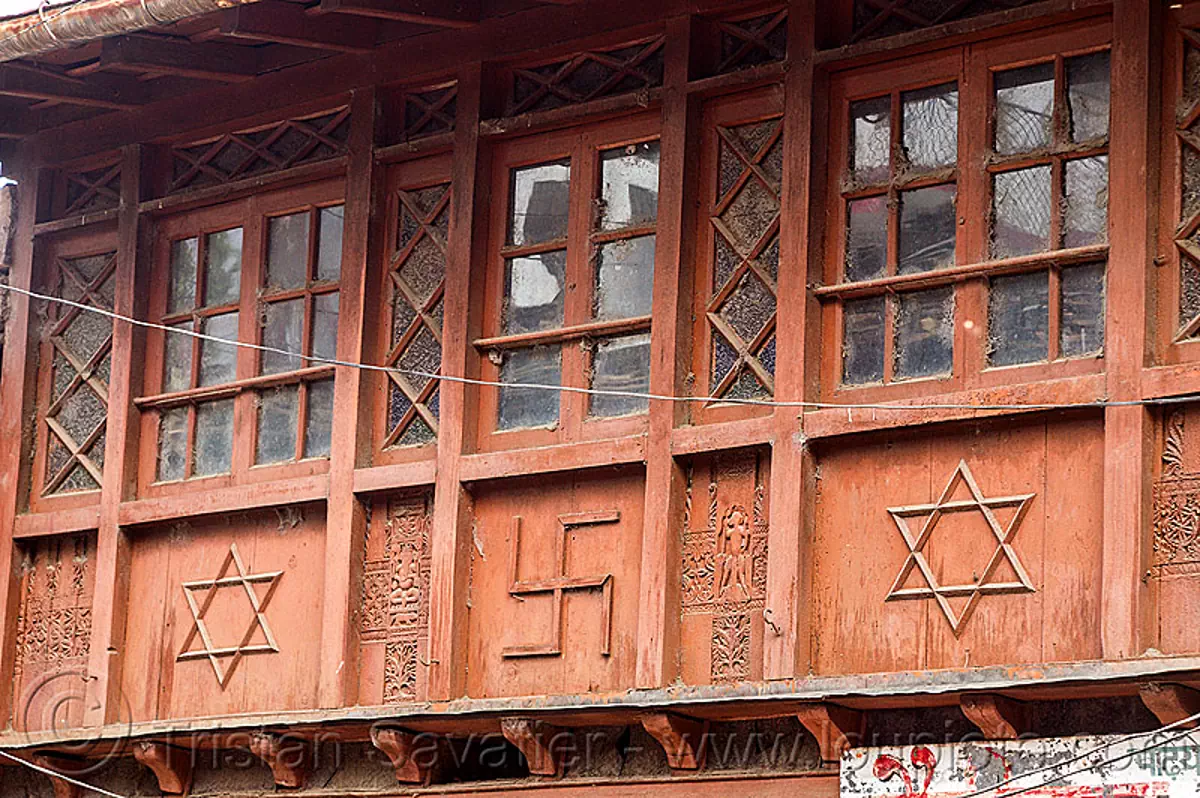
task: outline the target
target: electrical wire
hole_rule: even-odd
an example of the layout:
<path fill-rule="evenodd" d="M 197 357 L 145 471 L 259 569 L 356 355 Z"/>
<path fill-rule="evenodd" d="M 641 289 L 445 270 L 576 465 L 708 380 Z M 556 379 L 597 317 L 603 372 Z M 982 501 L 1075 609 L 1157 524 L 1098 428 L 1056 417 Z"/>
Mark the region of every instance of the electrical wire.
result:
<path fill-rule="evenodd" d="M 338 366 L 476 386 L 575 393 L 587 395 L 643 399 L 650 401 L 698 403 L 714 403 L 783 408 L 889 411 L 964 410 L 1006 412 L 1099 409 L 1114 407 L 1163 405 L 1194 401 L 1195 396 L 1185 396 L 1127 400 L 1101 400 L 1062 403 L 1046 402 L 989 404 L 985 403 L 928 402 L 907 404 L 818 402 L 798 400 L 775 400 L 709 396 L 681 396 L 643 392 L 519 382 L 503 382 L 440 374 L 411 369 L 343 360 L 299 353 L 281 348 L 221 338 L 192 330 L 178 328 L 134 318 L 90 305 L 10 285 L 0 284 L 0 289 L 39 300 L 75 308 L 134 325 L 229 346 L 285 356 L 316 364 Z"/>
<path fill-rule="evenodd" d="M 39 21 L 35 24 L 0 39 L 0 44 L 19 38 L 45 26 L 59 16 L 88 1 L 89 0 L 75 0 L 49 16 L 44 13 L 48 4 L 43 0 L 36 9 L 27 13 L 38 13 Z M 52 31 L 51 36 L 57 40 Z"/>
<path fill-rule="evenodd" d="M 113 792 L 78 780 L 64 774 L 42 766 L 4 751 L 0 749 L 0 756 L 38 772 L 56 779 L 60 779 L 78 787 L 112 798 L 130 798 L 128 796 Z"/>

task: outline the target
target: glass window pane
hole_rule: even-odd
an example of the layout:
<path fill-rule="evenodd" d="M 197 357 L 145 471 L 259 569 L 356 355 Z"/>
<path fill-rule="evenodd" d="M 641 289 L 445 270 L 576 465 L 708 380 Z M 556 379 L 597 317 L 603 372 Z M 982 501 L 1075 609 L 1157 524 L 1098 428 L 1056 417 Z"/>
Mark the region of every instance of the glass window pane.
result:
<path fill-rule="evenodd" d="M 164 369 L 163 392 L 171 392 L 185 390 L 191 387 L 192 371 L 193 343 L 195 339 L 191 336 L 179 333 L 167 332 L 165 336 Z M 188 321 L 172 325 L 172 329 L 192 331 L 192 321 Z"/>
<path fill-rule="evenodd" d="M 258 397 L 258 416 L 256 458 L 256 464 L 276 463 L 292 460 L 295 456 L 298 419 L 299 385 L 287 385 L 262 392 Z"/>
<path fill-rule="evenodd" d="M 611 242 L 599 247 L 598 256 L 595 317 L 599 319 L 614 319 L 648 315 L 651 311 L 655 249 L 655 236 L 651 235 Z"/>
<path fill-rule="evenodd" d="M 239 300 L 242 247 L 242 228 L 235 228 L 230 230 L 209 234 L 206 238 L 205 279 L 205 306 L 209 307 L 235 303 Z"/>
<path fill-rule="evenodd" d="M 198 257 L 198 239 L 194 237 L 175 241 L 172 244 L 167 312 L 171 313 L 193 309 L 196 305 L 196 273 Z"/>
<path fill-rule="evenodd" d="M 883 381 L 884 372 L 884 327 L 885 297 L 879 296 L 845 301 L 843 307 L 843 349 L 842 382 L 847 385 L 859 385 Z"/>
<path fill-rule="evenodd" d="M 231 465 L 233 438 L 233 422 L 234 400 L 226 399 L 197 405 L 193 476 L 205 476 L 225 473 L 229 472 Z"/>
<path fill-rule="evenodd" d="M 559 392 L 555 390 L 524 388 L 500 388 L 498 426 L 502 430 L 529 427 L 554 426 L 559 418 Z M 507 352 L 501 371 L 501 382 L 508 384 L 516 383 L 559 386 L 561 382 L 561 346 L 541 346 Z"/>
<path fill-rule="evenodd" d="M 531 256 L 514 258 L 507 261 L 506 289 L 506 300 L 504 312 L 504 333 L 511 334 L 556 328 L 562 326 L 564 318 L 564 290 L 566 259 L 565 249 Z"/>
<path fill-rule="evenodd" d="M 1051 167 L 1047 165 L 996 174 L 993 179 L 993 195 L 991 253 L 993 258 L 1006 258 L 1046 251 L 1050 245 L 1051 191 Z"/>
<path fill-rule="evenodd" d="M 1062 269 L 1060 276 L 1061 303 L 1060 310 L 1060 356 L 1065 357 L 1077 357 L 1099 353 L 1103 350 L 1105 325 L 1105 263 L 1095 263 Z"/>
<path fill-rule="evenodd" d="M 232 381 L 236 376 L 236 346 L 204 340 L 200 342 L 199 386 L 210 386 Z M 238 341 L 238 312 L 233 312 L 210 317 L 203 320 L 201 330 L 204 334 L 224 340 Z"/>
<path fill-rule="evenodd" d="M 630 226 L 655 223 L 657 210 L 659 155 L 659 141 L 653 141 L 607 150 L 601 153 L 602 187 L 600 210 L 600 230 L 614 230 Z"/>
<path fill-rule="evenodd" d="M 307 393 L 307 416 L 304 446 L 304 457 L 326 457 L 330 455 L 334 391 L 334 380 L 330 379 L 308 384 Z"/>
<path fill-rule="evenodd" d="M 267 290 L 282 290 L 303 287 L 308 281 L 309 234 L 310 214 L 306 211 L 268 219 Z"/>
<path fill-rule="evenodd" d="M 951 83 L 905 92 L 901 96 L 903 111 L 903 144 L 908 168 L 920 170 L 955 167 L 957 159 L 957 134 L 958 93 L 956 83 Z"/>
<path fill-rule="evenodd" d="M 1104 51 L 1068 59 L 1065 63 L 1071 131 L 1072 142 L 1083 142 L 1108 137 L 1110 106 L 1110 52 Z"/>
<path fill-rule="evenodd" d="M 894 371 L 896 379 L 929 377 L 951 373 L 953 361 L 954 306 L 953 287 L 946 287 L 901 294 L 897 297 L 895 328 Z"/>
<path fill-rule="evenodd" d="M 340 277 L 343 240 L 344 206 L 340 205 L 320 209 L 319 215 L 318 248 L 317 252 L 316 279 L 320 281 L 337 281 Z"/>
<path fill-rule="evenodd" d="M 179 407 L 160 412 L 157 481 L 182 480 L 185 476 L 188 411 L 188 407 Z"/>
<path fill-rule="evenodd" d="M 302 348 L 302 342 L 304 315 L 304 299 L 294 299 L 278 302 L 266 303 L 263 310 L 262 345 L 291 352 L 300 353 Z M 261 374 L 281 373 L 301 368 L 305 365 L 303 360 L 299 357 L 264 351 L 261 355 Z"/>
<path fill-rule="evenodd" d="M 890 175 L 890 98 L 886 96 L 850 103 L 851 129 L 851 159 L 850 168 L 852 179 L 860 185 L 885 183 Z"/>
<path fill-rule="evenodd" d="M 907 274 L 954 266 L 955 261 L 956 225 L 956 185 L 948 184 L 901 192 L 900 197 L 899 220 L 900 225 L 899 240 L 898 273 Z"/>
<path fill-rule="evenodd" d="M 1048 356 L 1048 272 L 1042 271 L 1034 273 L 999 277 L 991 279 L 989 297 L 989 322 L 988 341 L 989 363 L 993 366 L 1004 366 L 1045 360 Z"/>
<path fill-rule="evenodd" d="M 849 201 L 848 206 L 848 222 L 845 273 L 845 281 L 852 282 L 882 276 L 885 270 L 887 251 L 887 197 L 881 196 Z"/>
<path fill-rule="evenodd" d="M 567 237 L 569 199 L 570 159 L 515 169 L 511 173 L 511 192 L 509 209 L 508 244 L 525 245 Z"/>
<path fill-rule="evenodd" d="M 1054 63 L 1044 63 L 996 73 L 994 77 L 995 101 L 995 150 L 1001 154 L 1021 153 L 1048 147 L 1051 142 L 1051 130 L 1054 94 Z"/>
<path fill-rule="evenodd" d="M 1067 161 L 1064 166 L 1063 237 L 1062 246 L 1067 247 L 1076 247 L 1102 243 L 1107 240 L 1108 176 L 1108 157 L 1103 156 Z"/>
<path fill-rule="evenodd" d="M 332 359 L 336 357 L 339 304 L 339 293 L 334 293 L 315 295 L 313 310 L 312 355 L 321 358 Z M 302 364 L 308 366 L 321 365 L 313 362 Z"/>
<path fill-rule="evenodd" d="M 594 355 L 592 369 L 592 388 L 600 390 L 623 391 L 645 394 L 649 389 L 650 347 L 650 333 L 604 340 L 598 343 Z M 594 416 L 607 417 L 628 415 L 647 412 L 649 401 L 645 398 L 618 396 L 594 395 L 590 397 L 590 413 Z"/>

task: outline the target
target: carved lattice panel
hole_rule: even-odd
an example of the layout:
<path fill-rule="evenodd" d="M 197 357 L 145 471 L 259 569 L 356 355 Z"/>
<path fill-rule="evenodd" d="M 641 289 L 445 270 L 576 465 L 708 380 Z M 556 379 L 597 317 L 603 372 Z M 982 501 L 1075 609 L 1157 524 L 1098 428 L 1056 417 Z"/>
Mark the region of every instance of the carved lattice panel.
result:
<path fill-rule="evenodd" d="M 715 71 L 723 73 L 777 61 L 783 61 L 786 56 L 787 10 L 782 9 L 746 18 L 721 20 L 716 23 L 720 38 L 720 60 Z"/>
<path fill-rule="evenodd" d="M 1158 648 L 1170 654 L 1200 651 L 1200 629 L 1178 608 L 1195 605 L 1200 599 L 1200 461 L 1197 457 L 1200 448 L 1194 438 L 1200 429 L 1194 407 L 1171 410 L 1164 418 L 1164 442 L 1161 458 L 1161 472 L 1153 487 L 1153 548 L 1149 575 L 1158 584 L 1160 613 Z"/>
<path fill-rule="evenodd" d="M 457 101 L 457 83 L 451 83 L 447 85 L 405 92 L 402 97 L 402 123 L 401 140 L 411 140 L 453 131 L 456 119 Z"/>
<path fill-rule="evenodd" d="M 511 96 L 508 110 L 510 114 L 547 110 L 592 100 L 660 86 L 662 82 L 664 37 L 658 37 L 609 50 L 578 53 L 566 59 L 537 66 L 513 68 Z"/>
<path fill-rule="evenodd" d="M 700 459 L 688 465 L 681 575 L 682 645 L 682 678 L 689 684 L 725 683 L 760 679 L 769 523 L 767 493 L 769 462 L 764 454 L 746 451 Z"/>
<path fill-rule="evenodd" d="M 49 359 L 49 388 L 43 417 L 45 449 L 40 495 L 47 496 L 99 489 L 102 482 L 109 383 L 111 370 L 112 320 L 77 307 L 53 305 L 44 332 Z M 53 295 L 84 305 L 112 311 L 114 296 L 115 252 L 90 256 L 54 259 Z"/>
<path fill-rule="evenodd" d="M 1179 156 L 1179 201 L 1180 215 L 1175 233 L 1175 245 L 1179 259 L 1179 325 L 1174 340 L 1195 339 L 1200 333 L 1200 31 L 1182 29 L 1183 72 L 1177 99 L 1176 140 Z"/>
<path fill-rule="evenodd" d="M 79 170 L 61 170 L 60 197 L 56 198 L 56 206 L 54 216 L 58 218 L 113 209 L 119 205 L 120 197 L 121 163 L 117 162 L 94 168 Z"/>
<path fill-rule="evenodd" d="M 359 630 L 363 656 L 361 700 L 365 703 L 396 703 L 416 700 L 424 694 L 425 672 L 419 661 L 427 659 L 430 562 L 429 538 L 432 512 L 431 495 L 423 493 L 377 500 L 364 549 L 364 563 Z"/>
<path fill-rule="evenodd" d="M 170 192 L 191 188 L 221 184 L 261 174 L 336 157 L 345 153 L 349 130 L 349 109 L 345 107 L 316 116 L 286 120 L 264 127 L 229 133 L 197 143 L 178 146 L 171 150 L 173 165 Z"/>
<path fill-rule="evenodd" d="M 852 41 L 884 37 L 978 15 L 1008 10 L 1030 4 L 1036 0 L 853 0 L 853 28 Z"/>
<path fill-rule="evenodd" d="M 91 533 L 40 540 L 24 548 L 19 575 L 20 579 L 13 680 L 14 728 L 23 731 L 51 730 L 82 725 L 92 617 L 95 541 Z"/>
<path fill-rule="evenodd" d="M 389 372 L 385 448 L 417 446 L 433 443 L 437 436 L 439 411 L 439 382 L 430 376 L 440 373 L 443 307 L 450 211 L 450 183 L 440 183 L 423 188 L 399 190 L 394 248 L 389 267 L 392 309 L 390 350 L 385 363 L 403 372 Z"/>
<path fill-rule="evenodd" d="M 775 329 L 779 259 L 779 224 L 783 153 L 782 126 L 780 117 L 728 127 L 718 127 L 719 141 L 716 202 L 709 215 L 714 239 L 711 289 L 706 309 L 710 329 L 711 353 L 708 390 L 713 397 L 741 399 L 768 398 L 773 395 L 776 350 Z"/>

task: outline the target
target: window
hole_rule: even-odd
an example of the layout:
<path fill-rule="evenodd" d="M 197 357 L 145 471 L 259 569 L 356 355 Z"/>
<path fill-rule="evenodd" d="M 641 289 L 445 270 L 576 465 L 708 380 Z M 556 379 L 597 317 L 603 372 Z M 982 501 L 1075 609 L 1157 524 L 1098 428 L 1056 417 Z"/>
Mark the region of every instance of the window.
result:
<path fill-rule="evenodd" d="M 635 393 L 648 391 L 651 313 L 658 183 L 659 142 L 641 131 L 647 124 L 621 123 L 578 134 L 515 142 L 501 154 L 497 185 L 505 199 L 493 224 L 495 261 L 491 279 L 493 301 L 488 323 L 493 336 L 475 343 L 488 357 L 484 367 L 502 382 L 558 386 L 563 385 Z M 614 395 L 583 395 L 535 388 L 502 388 L 494 392 L 493 422 L 495 431 L 547 428 L 645 413 L 649 403 L 643 398 Z"/>

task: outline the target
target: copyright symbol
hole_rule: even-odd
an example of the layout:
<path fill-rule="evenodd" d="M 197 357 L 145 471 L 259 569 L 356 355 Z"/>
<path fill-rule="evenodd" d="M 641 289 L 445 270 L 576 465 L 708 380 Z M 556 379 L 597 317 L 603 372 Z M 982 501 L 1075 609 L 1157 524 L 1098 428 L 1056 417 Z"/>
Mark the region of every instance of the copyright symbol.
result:
<path fill-rule="evenodd" d="M 86 712 L 102 708 L 95 696 L 89 696 L 89 683 L 95 680 L 83 666 L 61 669 L 41 676 L 26 687 L 20 709 L 21 728 L 29 743 L 52 748 L 56 757 L 56 769 L 66 775 L 78 777 L 97 771 L 111 760 L 120 756 L 130 730 L 131 714 L 127 699 L 120 689 L 114 697 L 117 702 L 119 722 L 126 726 L 120 735 L 102 734 L 103 727 L 85 730 L 83 723 Z"/>

